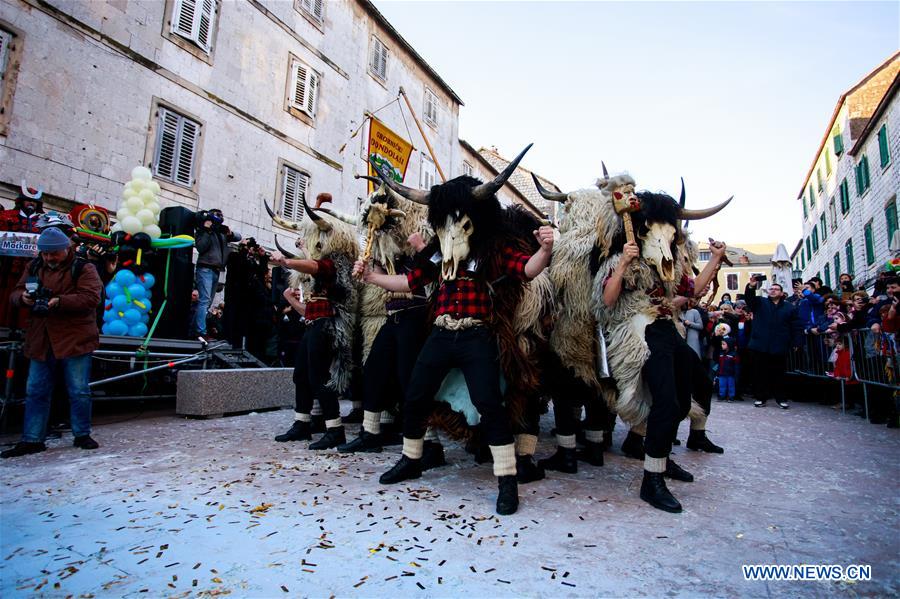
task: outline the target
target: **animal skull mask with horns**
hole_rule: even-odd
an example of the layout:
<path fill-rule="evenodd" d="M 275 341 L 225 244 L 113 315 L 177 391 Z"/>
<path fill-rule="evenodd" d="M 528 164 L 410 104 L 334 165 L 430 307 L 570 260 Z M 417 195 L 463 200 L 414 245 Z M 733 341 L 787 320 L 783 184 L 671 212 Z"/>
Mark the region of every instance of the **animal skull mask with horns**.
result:
<path fill-rule="evenodd" d="M 427 191 L 409 188 L 397 182 L 373 163 L 380 179 L 392 190 L 410 201 L 428 206 L 429 210 L 428 219 L 437 236 L 442 257 L 441 272 L 443 280 L 455 280 L 464 261 L 473 257 L 481 240 L 490 234 L 492 224 L 498 221 L 501 208 L 495 194 L 504 185 L 533 144 L 529 145 L 490 182 L 482 182 L 471 177 L 461 176 L 434 187 Z"/>

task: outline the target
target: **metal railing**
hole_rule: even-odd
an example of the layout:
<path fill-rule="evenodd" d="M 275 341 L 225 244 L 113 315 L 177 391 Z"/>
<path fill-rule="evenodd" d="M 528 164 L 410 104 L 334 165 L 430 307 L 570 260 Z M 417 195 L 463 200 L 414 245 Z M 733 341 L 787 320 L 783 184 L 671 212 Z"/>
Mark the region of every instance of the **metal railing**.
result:
<path fill-rule="evenodd" d="M 895 335 L 866 328 L 853 330 L 839 334 L 805 335 L 800 348 L 788 355 L 787 373 L 796 375 L 834 381 L 840 384 L 842 411 L 846 412 L 846 394 L 848 385 L 861 385 L 866 417 L 869 417 L 869 386 L 886 389 L 893 395 L 900 391 L 897 348 L 898 344 Z"/>

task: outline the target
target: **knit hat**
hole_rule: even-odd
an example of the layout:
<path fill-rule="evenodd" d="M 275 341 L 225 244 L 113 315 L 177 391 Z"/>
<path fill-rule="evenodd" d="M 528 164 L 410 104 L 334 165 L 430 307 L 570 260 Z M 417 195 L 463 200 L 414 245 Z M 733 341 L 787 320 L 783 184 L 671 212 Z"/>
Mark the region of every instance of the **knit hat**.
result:
<path fill-rule="evenodd" d="M 55 227 L 51 227 L 43 230 L 38 239 L 38 250 L 44 252 L 56 251 L 66 249 L 70 246 L 70 240 L 61 230 Z"/>

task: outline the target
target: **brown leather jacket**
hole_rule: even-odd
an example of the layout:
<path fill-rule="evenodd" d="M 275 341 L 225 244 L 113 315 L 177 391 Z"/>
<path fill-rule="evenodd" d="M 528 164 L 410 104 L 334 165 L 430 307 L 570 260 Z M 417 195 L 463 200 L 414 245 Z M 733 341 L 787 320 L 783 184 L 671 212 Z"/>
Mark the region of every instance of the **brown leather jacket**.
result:
<path fill-rule="evenodd" d="M 94 266 L 89 263 L 84 264 L 76 282 L 73 278 L 72 265 L 75 254 L 70 250 L 68 258 L 54 270 L 42 265 L 37 274 L 42 286 L 51 290 L 51 297 L 59 298 L 59 303 L 44 317 L 32 317 L 25 333 L 24 352 L 29 359 L 43 361 L 51 354 L 56 358 L 69 358 L 91 353 L 99 347 L 99 337 L 96 319 L 98 305 L 101 301 L 102 283 Z M 22 296 L 25 291 L 25 283 L 29 275 L 29 269 L 25 270 L 9 299 L 15 307 L 23 307 Z"/>

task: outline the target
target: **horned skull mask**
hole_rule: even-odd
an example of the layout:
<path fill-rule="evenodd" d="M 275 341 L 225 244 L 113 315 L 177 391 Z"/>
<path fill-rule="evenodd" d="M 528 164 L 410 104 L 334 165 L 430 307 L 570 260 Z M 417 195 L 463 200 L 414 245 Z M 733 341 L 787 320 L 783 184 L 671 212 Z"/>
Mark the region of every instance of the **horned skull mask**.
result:
<path fill-rule="evenodd" d="M 444 226 L 438 229 L 437 234 L 442 256 L 441 272 L 443 280 L 455 280 L 461 265 L 468 257 L 470 253 L 469 241 L 474 231 L 474 225 L 469 215 L 456 213 L 455 215 L 448 215 Z"/>
<path fill-rule="evenodd" d="M 647 230 L 642 230 L 638 236 L 641 242 L 641 257 L 656 269 L 661 279 L 665 282 L 672 282 L 675 277 L 675 259 L 673 255 L 673 248 L 676 236 L 676 228 L 672 224 L 664 222 L 647 223 Z"/>

